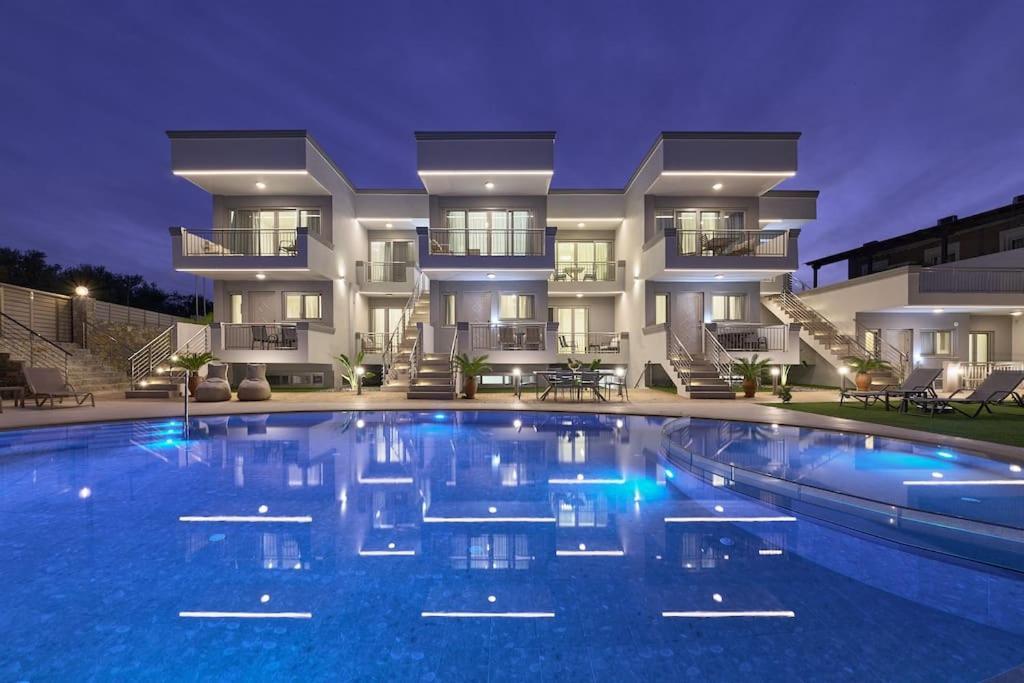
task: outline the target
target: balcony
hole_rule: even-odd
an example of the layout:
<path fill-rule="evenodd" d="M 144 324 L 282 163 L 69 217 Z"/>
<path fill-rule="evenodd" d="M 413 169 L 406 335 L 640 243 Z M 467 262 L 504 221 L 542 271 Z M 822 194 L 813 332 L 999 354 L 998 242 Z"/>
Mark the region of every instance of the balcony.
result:
<path fill-rule="evenodd" d="M 356 332 L 356 351 L 365 353 L 364 361 L 368 364 L 380 364 L 383 360 L 384 350 L 389 340 L 390 334 L 385 332 Z"/>
<path fill-rule="evenodd" d="M 221 361 L 228 363 L 333 363 L 333 349 L 334 329 L 327 326 L 309 322 L 290 323 L 219 323 L 212 327 L 212 349 L 215 356 Z"/>
<path fill-rule="evenodd" d="M 641 265 L 641 277 L 680 280 L 705 280 L 711 275 L 721 274 L 729 280 L 763 280 L 796 270 L 798 266 L 797 240 L 800 230 L 683 230 L 667 227 L 644 247 Z"/>
<path fill-rule="evenodd" d="M 461 322 L 457 324 L 458 350 L 469 355 L 487 355 L 490 364 L 547 364 L 557 362 L 558 337 L 557 332 L 558 323 L 465 323 Z"/>
<path fill-rule="evenodd" d="M 416 267 L 414 263 L 392 261 L 388 262 L 356 261 L 356 268 L 357 283 L 361 291 L 367 294 L 400 294 L 407 295 L 412 292 L 416 276 Z"/>
<path fill-rule="evenodd" d="M 549 293 L 616 293 L 624 291 L 625 273 L 625 261 L 593 261 L 589 262 L 574 261 L 570 262 L 557 262 L 550 280 Z"/>
<path fill-rule="evenodd" d="M 721 346 L 732 355 L 747 357 L 757 354 L 760 359 L 766 359 L 775 364 L 799 364 L 799 335 L 801 327 L 799 324 L 789 325 L 784 324 L 772 325 L 764 325 L 753 323 L 710 323 L 705 326 L 716 338 Z"/>
<path fill-rule="evenodd" d="M 417 231 L 419 262 L 422 270 L 428 274 L 454 279 L 480 279 L 482 271 L 492 272 L 504 279 L 547 279 L 554 268 L 554 245 L 556 228 L 550 227 L 542 229 L 532 228 L 501 230 L 480 230 L 419 227 Z"/>
<path fill-rule="evenodd" d="M 628 358 L 628 332 L 586 332 L 584 333 L 570 333 L 558 335 L 558 355 L 565 357 L 569 357 L 586 362 L 597 359 L 605 363 L 614 362 L 625 362 Z"/>
<path fill-rule="evenodd" d="M 200 230 L 175 227 L 170 229 L 173 267 L 178 271 L 199 273 L 219 279 L 253 279 L 258 272 L 270 279 L 288 279 L 300 276 L 328 279 L 336 276 L 337 268 L 332 248 L 311 235 L 307 228 L 272 230 L 224 229 Z"/>

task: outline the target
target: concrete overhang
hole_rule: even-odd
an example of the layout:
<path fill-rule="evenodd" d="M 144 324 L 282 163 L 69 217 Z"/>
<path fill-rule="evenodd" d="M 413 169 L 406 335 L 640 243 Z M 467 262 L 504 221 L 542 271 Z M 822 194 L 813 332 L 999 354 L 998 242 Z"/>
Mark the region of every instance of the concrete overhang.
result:
<path fill-rule="evenodd" d="M 553 149 L 555 136 L 553 132 L 417 132 L 417 172 L 427 191 L 434 195 L 477 195 L 493 192 L 506 196 L 519 195 L 547 195 L 553 173 Z"/>

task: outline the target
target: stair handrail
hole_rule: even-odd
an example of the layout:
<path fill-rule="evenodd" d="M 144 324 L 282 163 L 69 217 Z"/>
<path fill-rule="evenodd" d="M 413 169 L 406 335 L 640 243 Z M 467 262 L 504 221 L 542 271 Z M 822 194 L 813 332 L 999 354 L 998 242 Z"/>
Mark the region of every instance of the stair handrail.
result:
<path fill-rule="evenodd" d="M 673 330 L 668 329 L 666 339 L 666 355 L 671 365 L 680 375 L 688 373 L 692 365 L 693 361 L 692 355 Z"/>
<path fill-rule="evenodd" d="M 172 336 L 177 324 L 173 324 L 158 334 L 129 357 L 129 375 L 133 388 L 137 386 L 139 382 L 146 378 L 159 364 L 164 362 L 172 355 L 171 344 Z"/>
<path fill-rule="evenodd" d="M 450 375 L 452 379 L 452 386 L 456 388 L 459 386 L 458 381 L 458 364 L 456 360 L 458 339 L 458 334 L 456 330 L 453 336 L 449 354 L 449 361 Z"/>
<path fill-rule="evenodd" d="M 821 333 L 826 337 L 827 347 L 831 349 L 836 346 L 845 347 L 845 352 L 838 354 L 844 357 L 854 357 L 873 358 L 878 356 L 874 353 L 865 348 L 856 337 L 841 333 L 835 324 L 792 292 L 784 291 L 775 295 L 779 300 L 783 308 L 796 309 L 806 320 L 798 320 L 811 335 Z"/>
<path fill-rule="evenodd" d="M 28 333 L 28 341 L 29 363 L 30 367 L 35 367 L 35 348 L 32 342 L 33 338 L 38 339 L 47 345 L 42 348 L 48 349 L 50 353 L 59 352 L 63 356 L 57 356 L 58 362 L 63 361 L 63 366 L 65 382 L 69 380 L 68 373 L 68 366 L 71 353 L 52 340 L 40 334 L 11 316 L 0 311 L 0 322 L 7 321 L 13 323 L 24 331 Z M 3 337 L 3 325 L 0 323 L 0 337 Z"/>
<path fill-rule="evenodd" d="M 423 336 L 423 329 L 421 325 L 417 324 L 416 328 L 417 330 L 416 338 L 410 353 L 410 379 L 415 378 L 418 370 L 419 361 L 422 356 Z"/>
<path fill-rule="evenodd" d="M 872 356 L 887 363 L 901 381 L 905 378 L 909 367 L 909 355 L 905 353 L 883 338 L 879 331 L 868 328 L 860 322 L 855 320 L 855 328 L 858 340 L 864 339 L 866 348 L 867 332 L 873 333 L 877 342 L 877 350 Z"/>
<path fill-rule="evenodd" d="M 733 383 L 735 359 L 724 347 L 713 332 L 708 328 L 706 324 L 702 324 L 704 354 L 705 358 L 715 369 L 721 379 L 732 387 Z"/>
<path fill-rule="evenodd" d="M 382 353 L 382 378 L 386 379 L 390 377 L 395 358 L 405 334 L 405 329 L 412 316 L 413 311 L 426 286 L 426 276 L 421 272 L 416 275 L 413 289 L 400 316 L 399 322 L 390 333 Z"/>

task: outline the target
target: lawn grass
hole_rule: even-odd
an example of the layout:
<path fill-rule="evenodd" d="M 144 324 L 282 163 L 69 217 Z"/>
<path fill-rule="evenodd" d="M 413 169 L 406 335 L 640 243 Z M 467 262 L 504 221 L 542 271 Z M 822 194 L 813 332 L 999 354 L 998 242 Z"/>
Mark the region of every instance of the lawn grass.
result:
<path fill-rule="evenodd" d="M 838 402 L 815 402 L 811 403 L 766 403 L 765 405 L 824 416 L 844 418 L 902 428 L 1024 447 L 1024 409 L 1013 407 L 993 406 L 993 415 L 983 412 L 975 420 L 959 414 L 930 416 L 916 413 L 902 414 L 893 410 L 887 412 L 881 404 L 876 404 L 864 409 L 860 404 L 840 406 Z"/>

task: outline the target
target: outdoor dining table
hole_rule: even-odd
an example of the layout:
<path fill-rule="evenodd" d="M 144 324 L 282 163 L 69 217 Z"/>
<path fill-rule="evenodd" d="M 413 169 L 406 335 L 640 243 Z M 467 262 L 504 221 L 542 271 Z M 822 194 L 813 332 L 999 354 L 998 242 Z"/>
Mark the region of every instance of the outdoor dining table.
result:
<path fill-rule="evenodd" d="M 538 399 L 544 401 L 555 387 L 550 381 L 549 377 L 554 375 L 559 376 L 571 375 L 573 382 L 573 386 L 578 388 L 583 374 L 593 372 L 589 370 L 585 371 L 581 370 L 541 370 L 534 373 L 537 377 L 544 377 L 548 384 L 544 391 L 540 393 Z M 595 396 L 604 402 L 608 400 L 606 396 L 602 394 L 599 388 L 600 384 L 600 379 L 597 384 L 597 388 L 593 388 Z"/>

